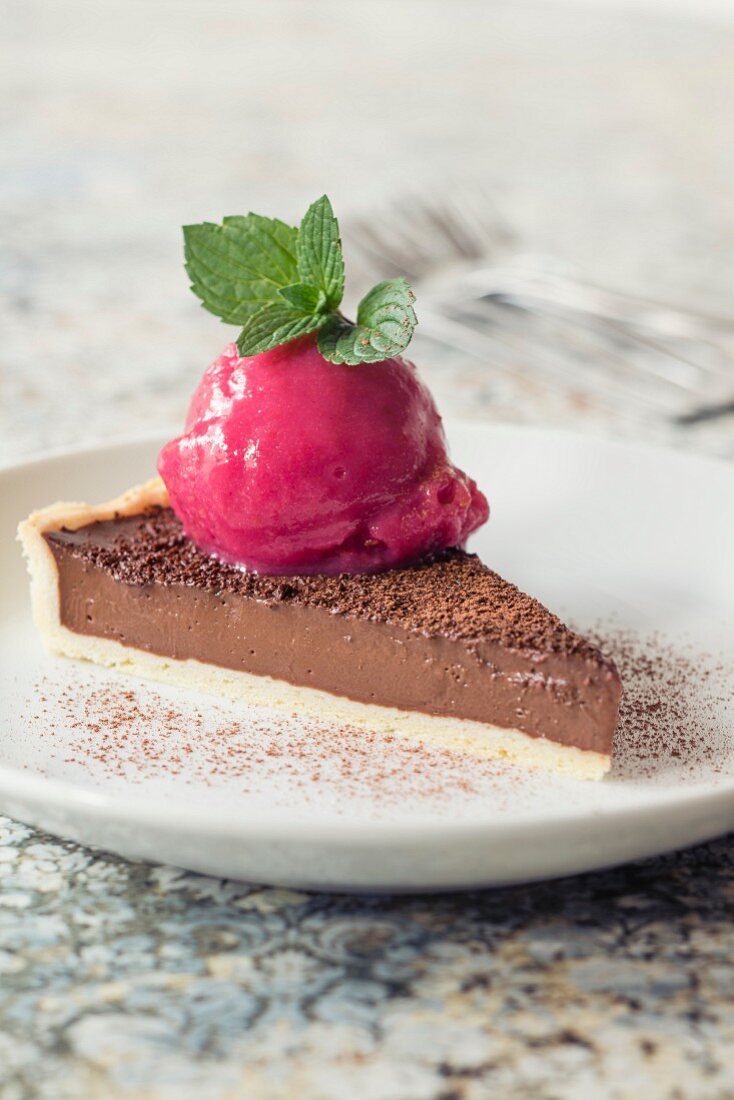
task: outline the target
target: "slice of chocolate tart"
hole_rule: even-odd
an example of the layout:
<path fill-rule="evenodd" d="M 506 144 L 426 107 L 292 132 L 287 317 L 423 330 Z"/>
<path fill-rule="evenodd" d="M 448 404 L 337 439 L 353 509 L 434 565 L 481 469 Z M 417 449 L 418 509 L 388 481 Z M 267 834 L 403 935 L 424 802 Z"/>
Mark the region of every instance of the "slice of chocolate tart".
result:
<path fill-rule="evenodd" d="M 18 528 L 31 571 L 34 618 L 45 644 L 54 652 L 120 668 L 144 676 L 241 697 L 254 703 L 283 706 L 332 720 L 406 734 L 478 754 L 556 770 L 576 777 L 599 778 L 609 767 L 622 685 L 613 662 L 537 602 L 464 551 L 446 551 L 418 565 L 375 574 L 279 577 L 247 573 L 203 554 L 183 532 L 158 478 L 104 505 L 58 504 L 33 514 Z"/>

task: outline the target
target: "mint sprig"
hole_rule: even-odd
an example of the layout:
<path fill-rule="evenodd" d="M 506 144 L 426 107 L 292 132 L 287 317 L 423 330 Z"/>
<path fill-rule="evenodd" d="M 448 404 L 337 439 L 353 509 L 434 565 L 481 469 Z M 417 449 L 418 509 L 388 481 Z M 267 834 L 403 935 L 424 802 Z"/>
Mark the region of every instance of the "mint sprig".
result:
<path fill-rule="evenodd" d="M 344 290 L 344 263 L 338 223 L 328 198 L 323 196 L 310 206 L 297 230 L 276 219 L 251 214 L 223 218 L 222 224 L 208 223 L 184 226 L 185 264 L 192 288 L 204 307 L 227 323 L 243 325 L 236 344 L 241 355 L 253 355 L 274 348 L 302 335 L 318 331 L 318 345 L 323 357 L 334 363 L 354 365 L 382 361 L 402 352 L 408 346 L 417 322 L 413 307 L 414 295 L 403 277 L 378 283 L 359 303 L 356 323 L 349 321 L 339 312 Z"/>

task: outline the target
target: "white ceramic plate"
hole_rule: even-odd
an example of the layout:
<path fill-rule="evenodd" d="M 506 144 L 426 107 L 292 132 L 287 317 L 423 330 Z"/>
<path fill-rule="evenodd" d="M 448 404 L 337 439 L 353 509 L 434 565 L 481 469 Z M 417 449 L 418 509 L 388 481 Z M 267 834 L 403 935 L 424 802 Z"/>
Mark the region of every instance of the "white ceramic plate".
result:
<path fill-rule="evenodd" d="M 209 873 L 263 882 L 339 890 L 412 890 L 478 886 L 562 875 L 600 867 L 694 843 L 734 828 L 734 742 L 731 710 L 734 659 L 734 471 L 727 465 L 669 452 L 534 429 L 455 424 L 450 432 L 454 459 L 475 476 L 492 500 L 493 518 L 473 545 L 489 563 L 582 628 L 606 633 L 628 672 L 628 711 L 619 744 L 620 763 L 602 784 L 586 784 L 474 761 L 351 731 L 298 725 L 290 716 L 155 685 L 44 655 L 30 622 L 26 580 L 14 531 L 18 518 L 56 498 L 102 500 L 151 474 L 159 438 L 45 458 L 0 473 L 0 719 L 0 810 L 55 833 L 132 857 L 168 862 Z"/>

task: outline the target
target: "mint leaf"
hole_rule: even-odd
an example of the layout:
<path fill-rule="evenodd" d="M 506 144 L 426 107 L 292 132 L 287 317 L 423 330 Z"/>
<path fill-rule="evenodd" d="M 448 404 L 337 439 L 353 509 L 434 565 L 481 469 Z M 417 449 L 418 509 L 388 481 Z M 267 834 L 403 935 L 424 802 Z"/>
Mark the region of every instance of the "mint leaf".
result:
<path fill-rule="evenodd" d="M 194 292 L 201 300 L 204 307 L 228 323 L 243 323 L 266 303 L 277 300 L 279 290 L 298 281 L 296 253 L 297 230 L 278 220 L 249 215 L 224 218 L 221 225 L 206 223 L 184 227 L 186 269 Z"/>
<path fill-rule="evenodd" d="M 255 355 L 286 343 L 300 336 L 314 331 L 324 324 L 325 316 L 316 314 L 307 314 L 284 301 L 264 305 L 248 319 L 237 340 L 237 347 L 240 355 L 246 356 Z"/>
<path fill-rule="evenodd" d="M 231 216 L 223 218 L 223 226 L 228 227 L 243 227 L 248 234 L 252 245 L 263 257 L 267 257 L 266 265 L 269 278 L 281 285 L 295 281 L 294 259 L 297 263 L 296 255 L 298 230 L 277 219 L 265 217 L 251 212 L 244 216 Z"/>
<path fill-rule="evenodd" d="M 315 287 L 304 283 L 298 283 L 282 288 L 278 293 L 292 305 L 305 313 L 322 313 L 327 302 L 324 293 Z"/>
<path fill-rule="evenodd" d="M 415 299 L 410 286 L 404 278 L 397 278 L 377 284 L 359 303 L 356 326 L 337 315 L 333 316 L 319 334 L 318 345 L 322 355 L 332 363 L 353 365 L 378 362 L 392 357 L 403 351 L 410 341 L 417 321 L 413 306 Z"/>
<path fill-rule="evenodd" d="M 301 281 L 315 286 L 323 292 L 328 310 L 336 310 L 341 302 L 344 289 L 344 264 L 338 222 L 334 215 L 329 199 L 325 194 L 310 206 L 299 227 L 296 248 L 298 272 Z"/>
<path fill-rule="evenodd" d="M 371 343 L 378 350 L 391 355 L 405 349 L 410 341 L 417 321 L 413 305 L 415 297 L 410 286 L 405 278 L 399 277 L 379 283 L 362 299 L 358 306 L 357 325 L 369 330 Z"/>

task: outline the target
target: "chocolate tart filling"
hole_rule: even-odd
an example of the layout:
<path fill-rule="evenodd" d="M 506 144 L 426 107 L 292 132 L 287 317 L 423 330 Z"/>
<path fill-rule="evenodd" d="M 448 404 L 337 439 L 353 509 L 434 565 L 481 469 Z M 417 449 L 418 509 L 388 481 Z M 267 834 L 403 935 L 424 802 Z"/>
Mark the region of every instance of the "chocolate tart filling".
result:
<path fill-rule="evenodd" d="M 61 623 L 71 631 L 108 639 L 167 658 L 189 659 L 321 690 L 360 702 L 493 724 L 581 749 L 610 754 L 621 689 L 615 665 L 539 603 L 463 551 L 447 551 L 415 567 L 371 575 L 280 577 L 249 574 L 204 555 L 184 534 L 172 510 L 157 507 L 144 513 L 95 522 L 71 531 L 62 529 L 43 533 L 58 567 Z"/>

